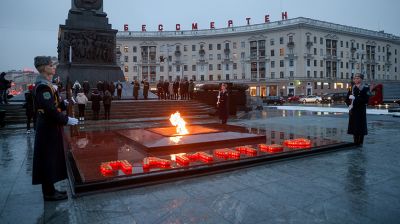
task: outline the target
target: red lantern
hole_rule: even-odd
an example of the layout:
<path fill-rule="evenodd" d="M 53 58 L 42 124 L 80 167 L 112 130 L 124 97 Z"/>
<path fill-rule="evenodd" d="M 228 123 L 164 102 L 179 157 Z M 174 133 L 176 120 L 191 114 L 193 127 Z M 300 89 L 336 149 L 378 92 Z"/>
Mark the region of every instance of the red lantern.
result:
<path fill-rule="evenodd" d="M 170 160 L 162 159 L 155 157 L 147 157 L 143 159 L 143 168 L 144 170 L 148 170 L 154 168 L 170 168 L 171 166 L 171 162 Z"/>
<path fill-rule="evenodd" d="M 284 142 L 284 145 L 290 148 L 310 148 L 311 146 L 311 140 L 303 138 L 298 138 L 296 139 L 285 140 Z"/>
<path fill-rule="evenodd" d="M 121 170 L 126 174 L 131 174 L 132 172 L 132 165 L 126 160 L 115 160 L 117 161 L 104 162 L 100 165 L 100 169 L 101 173 L 105 176 L 113 174 L 113 171 L 116 170 Z"/>
<path fill-rule="evenodd" d="M 244 154 L 250 156 L 256 156 L 257 154 L 257 150 L 253 148 L 250 146 L 238 146 L 240 147 L 236 147 L 236 151 L 241 152 L 239 153 Z"/>
<path fill-rule="evenodd" d="M 278 144 L 267 145 L 265 144 L 260 144 L 258 145 L 261 151 L 269 153 L 273 153 L 282 152 L 283 150 L 283 146 Z"/>
<path fill-rule="evenodd" d="M 207 153 L 203 152 L 197 152 L 192 154 L 188 154 L 186 155 L 190 160 L 194 161 L 198 160 L 205 163 L 208 163 L 213 161 L 213 156 Z"/>
<path fill-rule="evenodd" d="M 177 163 L 181 166 L 188 166 L 190 163 L 190 159 L 184 155 L 176 155 L 175 159 Z"/>
<path fill-rule="evenodd" d="M 220 158 L 227 159 L 239 159 L 240 157 L 240 153 L 234 150 L 228 148 L 224 148 L 222 149 L 218 149 L 214 150 L 214 155 Z"/>

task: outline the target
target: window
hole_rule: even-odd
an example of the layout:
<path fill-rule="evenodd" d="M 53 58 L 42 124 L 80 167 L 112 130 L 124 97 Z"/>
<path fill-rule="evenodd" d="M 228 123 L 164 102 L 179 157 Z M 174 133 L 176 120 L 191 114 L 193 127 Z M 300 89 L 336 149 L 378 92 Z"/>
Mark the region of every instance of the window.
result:
<path fill-rule="evenodd" d="M 320 44 L 323 45 L 323 38 L 321 36 L 320 40 Z"/>
<path fill-rule="evenodd" d="M 270 39 L 270 45 L 273 46 L 274 44 L 274 39 Z"/>
<path fill-rule="evenodd" d="M 323 63 L 324 64 L 322 59 L 321 61 L 320 59 L 320 67 L 323 67 Z"/>
<path fill-rule="evenodd" d="M 133 71 L 136 72 L 138 71 L 137 66 L 133 66 Z"/>
<path fill-rule="evenodd" d="M 343 41 L 340 41 L 340 47 L 343 47 Z"/>
<path fill-rule="evenodd" d="M 311 74 L 310 71 L 307 71 L 307 78 L 311 78 Z"/>
<path fill-rule="evenodd" d="M 226 80 L 229 80 L 230 79 L 230 75 L 228 74 L 226 74 Z"/>
<path fill-rule="evenodd" d="M 168 66 L 168 71 L 171 72 L 172 72 L 172 66 L 170 66 L 172 65 Z"/>
<path fill-rule="evenodd" d="M 200 78 L 201 81 L 204 81 L 204 75 L 201 75 Z"/>
<path fill-rule="evenodd" d="M 187 45 L 184 45 L 184 52 L 188 51 L 187 50 Z"/>
<path fill-rule="evenodd" d="M 133 46 L 133 53 L 136 53 L 137 51 L 137 47 L 135 46 Z"/>
<path fill-rule="evenodd" d="M 225 70 L 229 70 L 229 64 L 225 64 Z"/>
<path fill-rule="evenodd" d="M 280 56 L 284 56 L 285 52 L 284 54 L 284 48 L 280 48 Z"/>
<path fill-rule="evenodd" d="M 245 42 L 243 40 L 241 43 L 241 48 L 245 48 Z"/>
<path fill-rule="evenodd" d="M 176 72 L 180 72 L 181 68 L 180 65 L 177 65 L 176 68 Z"/>
<path fill-rule="evenodd" d="M 164 72 L 164 66 L 160 66 L 160 72 Z M 135 67 L 137 66 L 133 66 Z M 134 68 L 134 69 L 135 69 L 136 68 Z"/>
<path fill-rule="evenodd" d="M 245 52 L 241 52 L 241 59 L 244 59 L 245 57 Z"/>
<path fill-rule="evenodd" d="M 209 44 L 209 50 L 213 50 L 213 44 Z"/>
<path fill-rule="evenodd" d="M 314 60 L 314 67 L 317 67 L 317 60 Z"/>
<path fill-rule="evenodd" d="M 314 71 L 314 78 L 317 78 L 317 71 Z"/>
<path fill-rule="evenodd" d="M 314 55 L 317 55 L 317 48 L 314 48 Z"/>
<path fill-rule="evenodd" d="M 275 50 L 271 50 L 271 57 L 275 56 L 274 51 Z"/>
<path fill-rule="evenodd" d="M 340 62 L 340 68 L 343 68 L 343 62 Z"/>
<path fill-rule="evenodd" d="M 225 43 L 225 49 L 230 49 L 230 47 L 229 43 Z"/>
<path fill-rule="evenodd" d="M 209 71 L 212 71 L 213 69 L 213 64 L 209 64 Z"/>
<path fill-rule="evenodd" d="M 221 60 L 221 54 L 217 54 L 217 60 Z"/>
<path fill-rule="evenodd" d="M 280 37 L 280 44 L 283 44 L 284 42 L 284 38 L 282 37 Z"/>
<path fill-rule="evenodd" d="M 221 65 L 222 64 L 217 64 L 217 70 L 222 70 Z"/>
<path fill-rule="evenodd" d="M 271 61 L 271 68 L 275 68 L 275 61 Z"/>
<path fill-rule="evenodd" d="M 275 72 L 271 72 L 271 79 L 275 79 Z"/>
<path fill-rule="evenodd" d="M 196 71 L 196 65 L 192 65 L 192 71 Z"/>
<path fill-rule="evenodd" d="M 282 70 L 280 73 L 280 78 L 282 78 L 283 80 L 284 76 L 284 72 Z"/>
<path fill-rule="evenodd" d="M 213 75 L 209 75 L 209 80 L 212 81 L 213 81 Z"/>
<path fill-rule="evenodd" d="M 221 44 L 217 44 L 217 50 L 221 50 Z"/>
<path fill-rule="evenodd" d="M 280 67 L 284 67 L 284 60 L 280 60 Z"/>
<path fill-rule="evenodd" d="M 290 77 L 293 78 L 294 76 L 294 71 L 290 71 Z"/>
<path fill-rule="evenodd" d="M 237 49 L 237 43 L 235 42 L 233 42 L 233 49 Z"/>
<path fill-rule="evenodd" d="M 237 68 L 237 63 L 233 63 L 233 70 L 236 70 Z"/>
<path fill-rule="evenodd" d="M 317 38 L 318 37 L 314 36 L 313 41 L 316 45 L 317 42 Z"/>
<path fill-rule="evenodd" d="M 188 71 L 188 65 L 184 65 L 184 71 Z"/>
<path fill-rule="evenodd" d="M 292 67 L 294 66 L 294 61 L 295 60 L 291 59 L 289 61 L 289 66 Z"/>
<path fill-rule="evenodd" d="M 196 45 L 192 45 L 192 51 L 196 51 Z"/>
<path fill-rule="evenodd" d="M 200 71 L 204 71 L 204 66 L 205 65 L 201 64 L 200 69 Z"/>
<path fill-rule="evenodd" d="M 128 47 L 126 46 L 124 46 L 124 52 L 127 53 L 128 51 Z"/>
<path fill-rule="evenodd" d="M 346 43 L 346 48 L 349 48 L 349 44 L 347 40 Z"/>
<path fill-rule="evenodd" d="M 137 56 L 133 56 L 133 62 L 137 62 Z"/>
<path fill-rule="evenodd" d="M 213 54 L 209 54 L 209 60 L 213 60 Z"/>
<path fill-rule="evenodd" d="M 128 56 L 124 56 L 124 61 L 127 62 L 128 62 L 129 58 Z"/>
<path fill-rule="evenodd" d="M 311 61 L 310 63 L 310 59 L 307 59 L 307 67 L 310 67 Z"/>

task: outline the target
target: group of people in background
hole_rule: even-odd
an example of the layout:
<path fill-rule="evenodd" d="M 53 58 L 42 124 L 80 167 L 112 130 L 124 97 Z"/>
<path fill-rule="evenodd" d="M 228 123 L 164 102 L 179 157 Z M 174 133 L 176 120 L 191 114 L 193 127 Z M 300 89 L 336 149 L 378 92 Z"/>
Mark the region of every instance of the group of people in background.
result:
<path fill-rule="evenodd" d="M 175 100 L 192 100 L 194 95 L 195 84 L 193 80 L 187 81 L 187 79 L 185 79 L 180 81 L 178 80 L 173 81 L 175 82 L 168 82 L 166 79 L 165 81 L 161 80 L 157 83 L 157 95 L 159 100 L 168 100 L 166 99 Z"/>

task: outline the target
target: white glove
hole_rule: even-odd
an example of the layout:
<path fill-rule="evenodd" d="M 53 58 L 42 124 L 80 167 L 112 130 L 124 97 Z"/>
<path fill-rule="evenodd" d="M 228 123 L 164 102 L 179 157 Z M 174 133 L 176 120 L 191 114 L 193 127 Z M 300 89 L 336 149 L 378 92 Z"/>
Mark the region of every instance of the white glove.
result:
<path fill-rule="evenodd" d="M 57 85 L 53 85 L 53 87 L 55 90 L 56 92 L 58 90 L 58 86 Z"/>
<path fill-rule="evenodd" d="M 355 96 L 353 95 L 349 95 L 349 99 L 352 100 L 356 99 L 355 98 Z"/>
<path fill-rule="evenodd" d="M 64 105 L 67 107 L 69 104 L 68 100 L 66 98 L 64 101 Z"/>
<path fill-rule="evenodd" d="M 353 105 L 350 105 L 348 108 L 349 112 L 353 107 Z"/>
<path fill-rule="evenodd" d="M 73 104 L 76 104 L 76 102 L 74 98 L 72 97 L 71 96 L 71 100 Z"/>
<path fill-rule="evenodd" d="M 68 120 L 67 125 L 73 125 L 71 126 L 78 124 L 79 123 L 78 119 L 70 117 L 68 117 Z"/>

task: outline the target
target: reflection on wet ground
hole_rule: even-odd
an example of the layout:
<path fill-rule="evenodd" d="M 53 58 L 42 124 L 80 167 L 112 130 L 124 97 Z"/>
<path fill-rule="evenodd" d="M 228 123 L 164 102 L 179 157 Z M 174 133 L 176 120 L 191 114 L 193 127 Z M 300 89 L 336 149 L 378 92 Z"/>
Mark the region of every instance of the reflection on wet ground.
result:
<path fill-rule="evenodd" d="M 31 163 L 34 136 L 24 134 L 24 129 L 14 129 L 0 130 L 0 188 L 0 204 L 1 208 L 0 223 L 119 223 L 123 222 L 134 223 L 322 223 L 398 223 L 400 206 L 400 168 L 398 164 L 400 156 L 397 150 L 400 140 L 397 136 L 400 128 L 400 120 L 394 117 L 370 115 L 368 119 L 369 133 L 362 148 L 358 148 L 270 164 L 224 173 L 147 187 L 92 195 L 56 203 L 44 203 L 41 197 L 40 186 L 31 186 Z M 291 133 L 301 133 L 305 136 L 327 137 L 345 141 L 352 139 L 346 134 L 347 126 L 347 115 L 337 114 L 320 115 L 304 112 L 287 112 L 283 118 L 283 111 L 270 109 L 253 112 L 238 119 L 234 119 L 229 123 L 259 129 L 269 129 Z M 131 123 L 128 128 L 143 128 L 143 123 Z M 68 188 L 68 182 L 58 182 L 59 187 Z M 146 125 L 156 128 L 160 123 L 154 122 Z M 82 146 L 89 143 L 82 141 L 77 144 Z M 87 124 L 88 128 L 93 124 Z"/>

